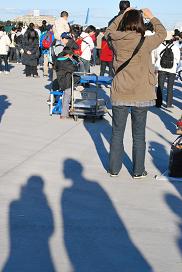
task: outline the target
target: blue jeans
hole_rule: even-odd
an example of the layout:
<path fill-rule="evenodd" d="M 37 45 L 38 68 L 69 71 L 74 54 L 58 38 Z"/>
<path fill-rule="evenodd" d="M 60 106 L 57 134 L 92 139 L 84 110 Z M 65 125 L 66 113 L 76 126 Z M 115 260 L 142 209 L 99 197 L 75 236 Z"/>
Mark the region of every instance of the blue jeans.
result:
<path fill-rule="evenodd" d="M 127 119 L 130 108 L 131 110 L 132 132 L 133 144 L 132 154 L 133 160 L 133 174 L 138 175 L 142 174 L 145 169 L 145 152 L 146 148 L 145 137 L 145 133 L 147 113 L 148 107 L 139 107 L 117 106 L 113 106 L 112 110 L 113 114 L 112 127 L 112 136 L 110 148 L 110 153 L 109 172 L 114 174 L 118 174 L 122 167 L 122 163 L 124 154 L 124 150 L 123 141 L 126 124 Z"/>

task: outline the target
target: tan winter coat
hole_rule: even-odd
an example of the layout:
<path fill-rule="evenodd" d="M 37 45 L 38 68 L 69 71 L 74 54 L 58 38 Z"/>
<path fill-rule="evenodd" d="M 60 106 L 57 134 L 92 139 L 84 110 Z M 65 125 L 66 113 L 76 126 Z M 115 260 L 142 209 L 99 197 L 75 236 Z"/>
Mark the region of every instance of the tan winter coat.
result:
<path fill-rule="evenodd" d="M 0 55 L 8 55 L 9 47 L 11 43 L 10 39 L 9 38 L 7 34 L 6 36 L 6 33 L 2 31 L 0 31 Z"/>
<path fill-rule="evenodd" d="M 155 90 L 156 78 L 154 73 L 154 69 L 152 63 L 151 53 L 153 49 L 157 48 L 164 40 L 167 34 L 167 33 L 164 27 L 158 19 L 154 17 L 151 21 L 154 27 L 155 35 L 146 37 L 144 42 L 141 48 L 137 54 L 133 58 L 127 67 L 126 67 L 114 77 L 111 90 L 111 98 L 113 103 L 124 102 L 141 102 L 148 101 L 152 100 L 156 98 Z M 115 72 L 119 66 L 131 57 L 132 54 L 139 42 L 142 34 L 131 31 L 127 31 L 125 32 L 117 31 L 118 27 L 123 15 L 119 15 L 115 20 L 106 30 L 106 35 L 110 34 L 112 41 L 115 53 L 116 53 L 113 64 Z"/>
<path fill-rule="evenodd" d="M 66 20 L 62 17 L 56 20 L 54 26 L 53 25 L 53 30 L 55 38 L 55 39 L 60 40 L 60 37 L 63 32 L 70 32 L 70 28 L 68 23 L 67 20 Z"/>

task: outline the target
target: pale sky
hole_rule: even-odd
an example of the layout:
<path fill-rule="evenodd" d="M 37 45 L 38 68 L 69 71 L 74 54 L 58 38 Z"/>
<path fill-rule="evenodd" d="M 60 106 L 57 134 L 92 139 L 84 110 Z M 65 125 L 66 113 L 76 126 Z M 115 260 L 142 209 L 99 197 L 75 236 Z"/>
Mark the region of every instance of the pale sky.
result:
<path fill-rule="evenodd" d="M 24 0 L 20 1 L 12 0 L 6 1 L 0 1 L 0 19 L 10 19 L 15 17 L 16 15 L 25 14 L 29 12 L 34 9 L 40 9 L 41 13 L 49 15 L 52 14 L 58 17 L 59 11 L 66 10 L 70 13 L 70 20 L 80 23 L 84 23 L 85 18 L 86 14 L 88 8 L 90 8 L 90 15 L 88 23 L 100 26 L 104 26 L 108 21 L 111 18 L 118 12 L 118 6 L 120 1 L 116 0 L 89 0 L 66 0 L 62 1 L 54 0 L 49 1 L 43 0 L 33 0 L 25 2 Z M 131 0 L 132 7 L 140 8 L 147 7 L 151 9 L 156 17 L 157 17 L 164 23 L 167 28 L 173 28 L 178 22 L 182 22 L 182 0 L 175 0 L 171 1 L 161 0 Z"/>

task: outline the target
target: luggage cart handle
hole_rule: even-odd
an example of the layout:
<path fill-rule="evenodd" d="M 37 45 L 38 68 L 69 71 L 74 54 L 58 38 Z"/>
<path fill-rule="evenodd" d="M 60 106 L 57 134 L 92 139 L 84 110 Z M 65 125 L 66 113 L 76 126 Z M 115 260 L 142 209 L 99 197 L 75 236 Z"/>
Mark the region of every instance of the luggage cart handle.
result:
<path fill-rule="evenodd" d="M 93 73 L 79 72 L 73 72 L 72 75 L 72 81 L 73 83 L 74 75 L 87 76 L 94 76 L 96 78 L 95 82 L 90 82 L 93 83 L 94 83 L 98 85 L 98 83 L 99 79 L 97 74 Z M 89 79 L 88 82 L 89 84 Z M 86 79 L 85 81 L 87 81 Z"/>

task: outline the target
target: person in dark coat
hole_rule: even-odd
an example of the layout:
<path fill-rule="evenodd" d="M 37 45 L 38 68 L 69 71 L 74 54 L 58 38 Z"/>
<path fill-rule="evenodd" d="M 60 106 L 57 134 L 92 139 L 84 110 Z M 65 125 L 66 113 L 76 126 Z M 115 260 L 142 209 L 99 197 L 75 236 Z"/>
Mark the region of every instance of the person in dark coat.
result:
<path fill-rule="evenodd" d="M 76 62 L 73 58 L 73 52 L 69 47 L 65 47 L 61 54 L 58 57 L 56 61 L 55 65 L 57 76 L 57 81 L 59 86 L 59 90 L 64 91 L 63 99 L 62 110 L 61 118 L 65 118 L 69 117 L 69 105 L 71 97 L 71 91 L 72 77 L 72 73 L 78 70 L 78 67 Z M 79 80 L 79 79 L 75 77 L 75 84 L 77 80 L 78 82 Z"/>
<path fill-rule="evenodd" d="M 48 21 L 44 20 L 43 19 L 41 27 L 39 28 L 41 32 L 42 33 L 48 30 L 47 27 L 47 22 Z"/>
<path fill-rule="evenodd" d="M 21 63 L 21 51 L 23 42 L 23 38 L 22 29 L 20 26 L 18 29 L 17 27 L 16 37 L 15 35 L 16 50 L 17 59 L 17 63 Z"/>
<path fill-rule="evenodd" d="M 22 64 L 25 65 L 25 71 L 26 77 L 30 77 L 32 74 L 34 78 L 35 77 L 39 77 L 38 74 L 37 69 L 39 54 L 39 40 L 38 33 L 32 28 L 28 28 L 28 29 L 24 35 L 22 47 L 24 52 L 23 51 L 22 60 Z"/>
<path fill-rule="evenodd" d="M 114 18 L 113 18 L 109 21 L 108 26 L 110 26 L 112 22 L 114 22 L 117 17 L 122 14 L 123 14 L 126 9 L 130 7 L 130 1 L 122 0 L 121 0 L 119 4 L 119 10 L 120 10 L 118 14 L 119 15 L 114 16 Z"/>

